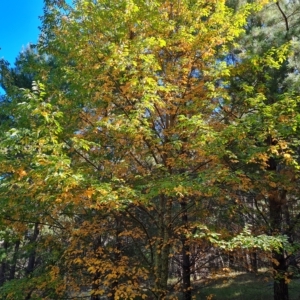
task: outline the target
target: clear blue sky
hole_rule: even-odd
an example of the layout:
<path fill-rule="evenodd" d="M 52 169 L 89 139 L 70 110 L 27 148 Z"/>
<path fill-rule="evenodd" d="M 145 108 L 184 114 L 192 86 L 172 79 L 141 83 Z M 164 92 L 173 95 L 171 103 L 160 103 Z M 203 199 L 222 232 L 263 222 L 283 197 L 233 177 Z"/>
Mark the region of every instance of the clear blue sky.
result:
<path fill-rule="evenodd" d="M 0 58 L 4 58 L 13 64 L 18 53 L 29 43 L 37 43 L 39 33 L 38 26 L 41 24 L 39 18 L 43 13 L 43 0 L 0 0 Z"/>

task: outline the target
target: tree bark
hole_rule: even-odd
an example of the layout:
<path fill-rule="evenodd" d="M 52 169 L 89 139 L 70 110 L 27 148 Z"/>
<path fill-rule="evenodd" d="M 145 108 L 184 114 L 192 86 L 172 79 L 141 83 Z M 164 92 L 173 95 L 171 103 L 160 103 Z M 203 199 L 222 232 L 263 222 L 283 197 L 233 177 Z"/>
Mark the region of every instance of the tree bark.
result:
<path fill-rule="evenodd" d="M 20 240 L 17 240 L 15 243 L 15 245 L 13 257 L 12 264 L 10 268 L 10 271 L 9 280 L 13 280 L 15 278 L 16 266 L 18 254 L 20 244 Z"/>
<path fill-rule="evenodd" d="M 0 268 L 0 286 L 2 286 L 5 282 L 7 278 L 6 277 L 7 267 L 7 263 L 5 258 L 1 261 Z M 7 252 L 9 245 L 7 241 L 5 241 L 4 240 L 2 248 L 3 247 L 5 251 L 6 252 Z"/>
<path fill-rule="evenodd" d="M 191 285 L 191 272 L 190 251 L 190 247 L 185 233 L 183 233 L 181 238 L 182 246 L 182 270 L 183 290 L 184 300 L 191 300 L 192 298 Z M 182 216 L 182 223 L 184 228 L 186 228 L 188 223 L 188 221 L 187 208 L 186 210 L 187 205 L 186 201 L 182 201 L 184 202 L 181 202 Z"/>
<path fill-rule="evenodd" d="M 272 254 L 273 260 L 273 264 L 272 262 L 273 270 L 274 284 L 273 288 L 274 294 L 274 300 L 289 300 L 288 285 L 286 281 L 286 272 L 288 267 L 287 262 L 285 257 L 284 248 L 279 253 L 274 250 Z M 274 234 L 278 234 L 281 233 L 282 213 L 282 203 L 278 201 L 279 196 L 277 193 L 277 197 L 271 196 L 269 197 L 270 207 L 270 216 L 272 229 Z"/>
<path fill-rule="evenodd" d="M 38 237 L 39 233 L 38 223 L 35 223 L 34 228 L 34 230 L 32 236 L 28 239 L 30 239 L 29 246 L 29 256 L 27 266 L 25 270 L 25 274 L 28 275 L 34 271 L 35 264 L 36 260 L 36 246 L 35 244 Z"/>
<path fill-rule="evenodd" d="M 116 228 L 115 237 L 115 250 L 113 254 L 113 259 L 116 265 L 118 265 L 120 262 L 121 258 L 121 254 L 122 248 L 120 234 L 121 233 L 119 216 L 117 215 L 115 215 L 115 224 Z M 110 293 L 112 295 L 107 298 L 110 300 L 114 300 L 115 298 L 115 294 L 119 284 L 118 278 L 117 278 L 111 283 L 110 288 Z"/>
<path fill-rule="evenodd" d="M 258 271 L 258 266 L 257 253 L 254 249 L 250 255 L 251 265 L 251 271 L 255 273 L 259 272 Z"/>
<path fill-rule="evenodd" d="M 91 285 L 92 292 L 90 299 L 91 300 L 100 300 L 100 296 L 98 295 L 94 295 L 93 292 L 95 292 L 97 291 L 99 287 L 99 283 L 98 282 L 100 278 L 99 273 L 100 272 L 96 272 L 96 273 L 93 278 L 92 287 Z M 101 236 L 99 236 L 95 241 L 93 246 L 94 250 L 94 254 L 97 258 L 98 254 L 97 253 L 98 247 L 101 247 Z"/>
<path fill-rule="evenodd" d="M 159 201 L 159 212 L 158 231 L 157 238 L 155 246 L 155 262 L 154 266 L 155 280 L 155 289 L 154 293 L 157 299 L 160 300 L 164 299 L 167 293 L 168 287 L 167 283 L 169 275 L 169 262 L 170 246 L 169 242 L 170 234 L 169 234 L 171 223 L 171 213 L 172 205 L 171 200 L 161 194 Z"/>
<path fill-rule="evenodd" d="M 288 285 L 286 279 L 286 273 L 288 266 L 287 261 L 285 257 L 285 252 L 283 248 L 280 252 L 273 251 L 272 255 L 273 259 L 272 265 L 273 267 L 273 273 L 274 283 L 273 287 L 274 295 L 274 300 L 289 300 Z M 271 234 L 277 235 L 282 233 L 283 217 L 284 211 L 284 207 L 286 203 L 286 191 L 275 188 L 269 192 L 268 200 L 269 200 L 270 223 L 271 229 Z M 273 172 L 277 172 L 278 165 L 274 158 L 270 157 L 268 162 L 268 166 L 267 170 Z"/>
<path fill-rule="evenodd" d="M 286 260 L 284 256 L 284 251 L 280 252 L 282 253 L 273 253 L 273 257 L 276 261 L 276 263 L 273 263 L 274 275 L 274 284 L 273 288 L 274 294 L 274 300 L 289 300 L 289 294 L 288 285 L 286 282 L 285 273 L 287 270 Z"/>

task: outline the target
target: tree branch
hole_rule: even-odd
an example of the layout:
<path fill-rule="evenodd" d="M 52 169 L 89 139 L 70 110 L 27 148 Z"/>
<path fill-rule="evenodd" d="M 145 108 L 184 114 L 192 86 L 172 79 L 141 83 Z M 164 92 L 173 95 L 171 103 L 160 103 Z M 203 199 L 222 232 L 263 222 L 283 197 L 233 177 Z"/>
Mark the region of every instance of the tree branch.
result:
<path fill-rule="evenodd" d="M 279 1 L 277 1 L 276 4 L 284 19 L 286 28 L 286 31 L 289 31 L 289 28 L 288 19 L 284 12 L 283 11 L 280 6 Z"/>

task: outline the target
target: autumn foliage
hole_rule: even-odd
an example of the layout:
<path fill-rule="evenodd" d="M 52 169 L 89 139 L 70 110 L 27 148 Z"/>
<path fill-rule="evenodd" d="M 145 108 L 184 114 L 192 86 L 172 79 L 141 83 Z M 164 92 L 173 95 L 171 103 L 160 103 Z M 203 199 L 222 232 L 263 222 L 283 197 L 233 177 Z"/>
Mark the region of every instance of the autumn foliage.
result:
<path fill-rule="evenodd" d="M 289 280 L 286 256 L 297 254 L 296 235 L 299 216 L 298 199 L 298 153 L 299 97 L 294 90 L 274 88 L 274 78 L 287 66 L 293 47 L 288 39 L 280 45 L 266 48 L 259 54 L 250 51 L 244 39 L 251 20 L 272 3 L 267 1 L 252 1 L 235 8 L 225 1 L 184 0 L 180 1 L 120 1 L 75 1 L 71 7 L 64 1 L 46 2 L 38 51 L 20 59 L 21 71 L 35 74 L 31 91 L 15 84 L 7 66 L 1 82 L 8 88 L 3 104 L 3 113 L 9 117 L 1 123 L 0 152 L 1 175 L 0 184 L 1 204 L 0 225 L 2 265 L 0 269 L 1 299 L 94 299 L 177 299 L 181 293 L 185 299 L 192 299 L 192 281 L 213 261 L 232 251 L 249 258 L 254 252 L 264 258 L 264 265 L 274 270 L 273 277 L 283 283 Z M 228 266 L 220 264 L 214 271 L 224 271 Z"/>

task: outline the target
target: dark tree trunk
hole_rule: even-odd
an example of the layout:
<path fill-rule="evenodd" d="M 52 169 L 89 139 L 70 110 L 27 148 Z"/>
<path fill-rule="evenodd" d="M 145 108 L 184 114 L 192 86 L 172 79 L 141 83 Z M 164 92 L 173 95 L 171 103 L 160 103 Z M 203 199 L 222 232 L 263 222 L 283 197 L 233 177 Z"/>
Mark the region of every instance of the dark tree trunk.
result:
<path fill-rule="evenodd" d="M 274 293 L 274 300 L 289 300 L 289 296 L 288 285 L 286 282 L 285 273 L 287 271 L 286 260 L 284 256 L 284 251 L 280 252 L 282 253 L 274 253 L 273 256 L 277 263 L 273 263 L 274 275 L 274 287 L 273 285 Z"/>
<path fill-rule="evenodd" d="M 28 239 L 30 239 L 29 246 L 29 256 L 27 266 L 25 270 L 26 275 L 28 275 L 34 271 L 36 259 L 36 243 L 39 233 L 38 223 L 35 223 L 34 230 L 32 236 Z"/>
<path fill-rule="evenodd" d="M 170 252 L 171 248 L 170 243 L 170 236 L 172 220 L 172 200 L 164 195 L 160 195 L 159 202 L 159 212 L 157 222 L 157 237 L 156 241 L 154 245 L 154 264 L 153 273 L 155 280 L 154 286 L 153 293 L 158 300 L 165 299 L 168 292 L 169 265 L 170 257 Z"/>
<path fill-rule="evenodd" d="M 100 296 L 96 294 L 92 294 L 95 293 L 99 288 L 100 277 L 100 273 L 97 271 L 93 278 L 92 286 L 91 287 L 92 291 L 91 295 L 90 300 L 100 300 Z M 99 247 L 101 247 L 102 243 L 102 239 L 100 234 L 95 240 L 93 244 L 94 255 L 98 258 L 100 258 L 98 252 Z"/>
<path fill-rule="evenodd" d="M 17 240 L 15 243 L 15 245 L 13 257 L 12 264 L 10 268 L 10 271 L 9 280 L 11 280 L 15 278 L 16 266 L 18 254 L 20 244 L 20 240 Z"/>
<path fill-rule="evenodd" d="M 185 233 L 183 233 L 181 238 L 182 244 L 182 272 L 183 288 L 184 300 L 191 300 L 192 298 L 191 285 L 191 271 L 190 250 L 190 246 L 186 237 Z M 184 227 L 187 227 L 188 221 L 187 210 L 186 208 L 187 204 L 185 201 L 181 203 L 182 215 L 182 223 Z"/>
<path fill-rule="evenodd" d="M 121 250 L 122 252 L 121 246 L 122 248 L 120 234 L 121 233 L 120 226 L 119 216 L 116 215 L 115 218 L 116 233 L 115 234 L 115 250 L 113 254 L 113 259 L 116 265 L 118 265 L 121 259 Z M 115 294 L 119 284 L 118 279 L 115 279 L 111 285 L 110 288 L 110 292 L 111 296 L 107 298 L 110 300 L 114 300 L 115 298 Z"/>
<path fill-rule="evenodd" d="M 286 278 L 286 273 L 288 266 L 287 261 L 285 257 L 284 248 L 279 253 L 274 250 L 272 254 L 273 258 L 273 264 L 274 292 L 274 300 L 289 300 L 288 285 Z M 282 234 L 284 208 L 286 204 L 286 191 L 275 188 L 269 192 L 268 201 L 269 199 L 270 222 L 271 230 L 271 234 L 275 235 Z M 277 168 L 278 166 L 276 161 L 274 158 L 270 157 L 268 162 L 268 166 L 267 170 L 273 172 L 277 172 Z M 269 144 L 272 143 L 270 138 Z"/>
<path fill-rule="evenodd" d="M 250 255 L 251 265 L 251 271 L 255 273 L 259 272 L 258 271 L 258 266 L 257 253 L 254 249 L 253 251 Z"/>
<path fill-rule="evenodd" d="M 273 264 L 274 280 L 274 300 L 289 300 L 288 285 L 286 278 L 287 267 L 288 269 L 287 261 L 285 257 L 284 248 L 279 252 L 273 251 L 272 255 L 274 260 Z M 270 207 L 270 216 L 272 229 L 274 234 L 278 234 L 281 233 L 282 215 L 282 207 L 283 201 L 282 197 L 279 193 L 275 193 L 269 197 Z"/>
<path fill-rule="evenodd" d="M 228 267 L 231 269 L 235 269 L 235 258 L 233 252 L 229 252 L 228 257 Z"/>
<path fill-rule="evenodd" d="M 6 274 L 6 268 L 7 264 L 6 264 L 5 260 L 2 260 L 0 267 L 0 286 L 1 286 L 5 283 L 6 279 L 5 272 Z"/>
<path fill-rule="evenodd" d="M 7 278 L 6 279 L 7 266 L 8 268 L 5 258 L 1 261 L 0 268 L 0 286 L 2 286 L 5 282 Z M 2 246 L 5 251 L 6 252 L 7 252 L 8 246 L 9 246 L 7 241 L 4 241 Z"/>

